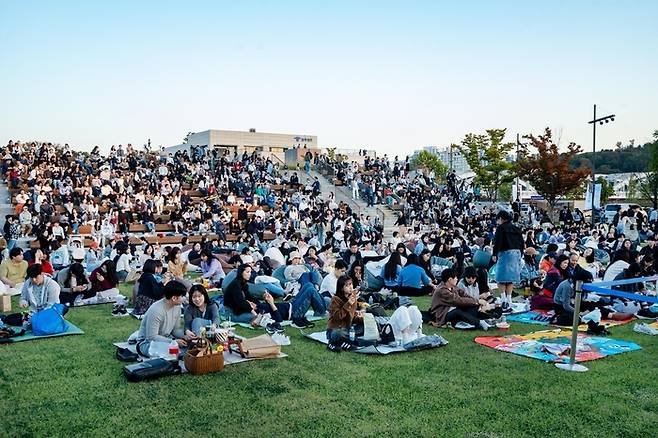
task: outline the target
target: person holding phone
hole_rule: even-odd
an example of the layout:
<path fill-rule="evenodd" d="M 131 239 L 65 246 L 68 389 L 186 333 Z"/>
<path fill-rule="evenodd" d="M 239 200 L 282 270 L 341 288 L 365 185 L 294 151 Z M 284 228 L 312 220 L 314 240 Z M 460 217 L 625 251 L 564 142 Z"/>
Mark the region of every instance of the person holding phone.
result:
<path fill-rule="evenodd" d="M 327 347 L 330 351 L 339 352 L 345 349 L 350 349 L 351 345 L 349 337 L 349 331 L 351 326 L 363 321 L 363 312 L 356 310 L 357 304 L 357 300 L 360 294 L 359 289 L 354 289 L 352 278 L 346 274 L 337 279 L 336 292 L 332 299 L 330 304 L 326 335 L 329 342 Z"/>

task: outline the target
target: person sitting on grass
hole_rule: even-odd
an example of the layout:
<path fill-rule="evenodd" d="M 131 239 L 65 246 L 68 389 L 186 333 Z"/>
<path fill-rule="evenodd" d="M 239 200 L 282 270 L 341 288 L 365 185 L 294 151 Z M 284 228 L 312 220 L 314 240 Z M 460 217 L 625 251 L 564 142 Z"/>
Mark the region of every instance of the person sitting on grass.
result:
<path fill-rule="evenodd" d="M 164 287 L 171 277 L 170 275 L 165 275 L 161 283 L 158 278 L 162 272 L 162 264 L 159 260 L 151 259 L 147 259 L 142 268 L 142 274 L 138 281 L 137 293 L 133 301 L 134 309 L 133 314 L 138 315 L 144 314 L 152 304 L 161 299 L 164 295 Z"/>
<path fill-rule="evenodd" d="M 394 291 L 397 290 L 399 282 L 399 275 L 402 268 L 401 254 L 396 251 L 390 254 L 389 260 L 382 266 L 381 272 L 381 276 L 384 281 L 384 286 L 389 289 Z"/>
<path fill-rule="evenodd" d="M 341 259 L 335 260 L 334 268 L 333 272 L 325 276 L 321 284 L 320 289 L 320 293 L 324 300 L 327 307 L 329 307 L 331 300 L 333 296 L 336 292 L 336 288 L 338 279 L 347 272 L 347 264 Z"/>
<path fill-rule="evenodd" d="M 81 296 L 81 299 L 87 299 L 92 297 L 96 294 L 91 289 L 91 284 L 81 263 L 76 262 L 58 272 L 56 279 L 60 287 L 60 302 L 71 306 L 75 304 L 77 296 Z"/>
<path fill-rule="evenodd" d="M 212 286 L 217 287 L 221 287 L 222 282 L 225 277 L 225 273 L 220 263 L 207 248 L 200 251 L 200 265 L 202 272 L 202 278 L 207 279 Z"/>
<path fill-rule="evenodd" d="M 0 265 L 0 280 L 3 284 L 0 284 L 0 293 L 4 294 L 15 295 L 21 293 L 23 284 L 25 281 L 28 264 L 23 258 L 23 249 L 14 246 L 9 252 L 9 259 L 4 259 Z"/>
<path fill-rule="evenodd" d="M 490 326 L 485 321 L 480 319 L 478 315 L 479 305 L 479 301 L 471 296 L 465 291 L 457 286 L 458 276 L 452 268 L 448 268 L 441 272 L 441 282 L 435 290 L 432 299 L 431 306 L 429 312 L 433 320 L 431 321 L 432 325 L 440 327 L 450 323 L 454 328 L 459 322 L 468 324 L 473 328 L 480 328 L 487 331 Z"/>
<path fill-rule="evenodd" d="M 22 308 L 29 308 L 30 311 L 35 312 L 45 309 L 55 304 L 59 303 L 60 288 L 56 281 L 42 272 L 42 268 L 40 264 L 35 264 L 27 268 L 27 278 L 22 287 L 21 295 L 19 305 Z"/>
<path fill-rule="evenodd" d="M 202 285 L 196 284 L 190 288 L 188 295 L 189 303 L 184 312 L 184 328 L 186 336 L 195 337 L 200 336 L 201 330 L 204 326 L 212 324 L 220 326 L 220 320 L 219 307 L 216 302 L 210 300 L 207 290 Z"/>
<path fill-rule="evenodd" d="M 185 278 L 188 268 L 188 262 L 183 262 L 181 255 L 181 250 L 178 246 L 171 249 L 167 258 L 167 271 L 173 275 L 174 279 L 185 285 L 189 289 L 192 284 L 189 280 Z"/>
<path fill-rule="evenodd" d="M 408 256 L 406 265 L 400 272 L 398 278 L 398 287 L 397 291 L 399 295 L 408 296 L 421 296 L 431 294 L 434 289 L 430 279 L 423 268 L 418 265 L 418 260 L 416 255 L 412 253 Z"/>
<path fill-rule="evenodd" d="M 149 348 L 151 344 L 156 341 L 163 342 L 170 342 L 173 338 L 181 347 L 185 347 L 190 337 L 185 335 L 184 331 L 180 327 L 181 305 L 187 290 L 185 285 L 177 281 L 169 281 L 164 289 L 164 297 L 151 305 L 141 321 L 140 327 L 137 336 L 137 350 L 141 356 L 150 357 Z"/>
<path fill-rule="evenodd" d="M 120 293 L 117 287 L 118 281 L 114 262 L 110 260 L 106 260 L 90 274 L 90 280 L 92 287 L 91 291 L 103 299 L 107 299 L 115 297 Z"/>
<path fill-rule="evenodd" d="M 569 258 L 565 255 L 560 255 L 553 266 L 546 275 L 543 285 L 543 289 L 541 293 L 533 295 L 530 300 L 531 309 L 550 310 L 554 309 L 553 296 L 558 286 L 564 279 L 568 278 L 567 268 L 569 265 Z"/>
<path fill-rule="evenodd" d="M 356 310 L 357 302 L 359 291 L 353 288 L 353 283 L 351 277 L 346 274 L 337 279 L 336 292 L 332 298 L 330 304 L 326 335 L 328 342 L 327 348 L 331 351 L 335 352 L 339 352 L 344 349 L 350 349 L 352 344 L 350 343 L 349 332 L 352 325 L 357 324 L 362 321 L 363 316 L 363 312 Z"/>

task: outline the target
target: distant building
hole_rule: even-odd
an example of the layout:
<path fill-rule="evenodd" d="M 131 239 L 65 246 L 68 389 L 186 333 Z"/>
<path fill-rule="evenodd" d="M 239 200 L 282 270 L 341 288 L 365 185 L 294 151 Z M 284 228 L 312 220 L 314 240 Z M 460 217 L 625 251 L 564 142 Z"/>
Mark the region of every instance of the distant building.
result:
<path fill-rule="evenodd" d="M 471 172 L 471 169 L 463 156 L 457 148 L 452 148 L 448 147 L 444 148 L 440 148 L 436 146 L 425 146 L 423 150 L 436 154 L 449 169 L 454 169 L 458 176 Z"/>
<path fill-rule="evenodd" d="M 255 151 L 279 161 L 282 163 L 286 162 L 286 151 L 293 149 L 310 149 L 314 151 L 318 150 L 317 136 L 302 134 L 287 134 L 265 133 L 257 132 L 254 128 L 247 131 L 209 130 L 190 134 L 184 143 L 166 148 L 165 153 L 174 153 L 180 150 L 189 150 L 190 146 L 203 146 L 227 151 L 232 155 L 236 152 L 240 154 L 244 152 L 251 153 Z"/>

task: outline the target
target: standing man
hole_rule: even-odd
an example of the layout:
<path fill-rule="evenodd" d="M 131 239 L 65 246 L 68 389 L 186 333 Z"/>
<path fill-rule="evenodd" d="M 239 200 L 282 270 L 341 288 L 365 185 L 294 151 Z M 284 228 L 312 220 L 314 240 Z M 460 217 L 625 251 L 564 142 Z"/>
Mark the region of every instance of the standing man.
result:
<path fill-rule="evenodd" d="M 501 296 L 502 306 L 503 312 L 511 313 L 512 292 L 515 284 L 520 284 L 521 258 L 521 254 L 524 249 L 524 242 L 521 230 L 511 222 L 512 218 L 509 212 L 503 210 L 498 213 L 496 217 L 498 225 L 494 237 L 493 255 L 492 260 L 497 263 L 496 268 L 496 279 Z"/>

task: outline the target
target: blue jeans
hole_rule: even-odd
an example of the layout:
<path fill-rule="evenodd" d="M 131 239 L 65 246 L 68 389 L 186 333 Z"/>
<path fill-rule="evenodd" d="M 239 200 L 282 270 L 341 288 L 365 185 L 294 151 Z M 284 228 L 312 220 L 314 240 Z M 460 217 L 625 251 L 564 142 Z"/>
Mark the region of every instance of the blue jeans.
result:
<path fill-rule="evenodd" d="M 315 315 L 323 315 L 326 311 L 326 307 L 324 299 L 319 294 L 312 284 L 307 284 L 302 287 L 300 291 L 292 300 L 290 304 L 292 307 L 292 313 L 291 311 L 292 318 L 296 318 L 303 317 L 311 306 L 312 307 Z"/>
<path fill-rule="evenodd" d="M 229 308 L 225 306 L 225 311 L 227 319 L 229 319 L 233 322 L 238 323 L 245 323 L 247 324 L 251 322 L 254 317 L 254 315 L 250 312 L 240 314 L 236 314 Z"/>
<path fill-rule="evenodd" d="M 123 271 L 118 271 L 116 272 L 118 281 L 120 282 L 124 282 L 126 279 L 128 275 L 128 271 L 122 270 Z"/>
<path fill-rule="evenodd" d="M 15 239 L 10 239 L 7 243 L 7 249 L 10 251 L 16 246 L 17 242 L 17 240 Z"/>
<path fill-rule="evenodd" d="M 285 290 L 279 285 L 275 283 L 264 283 L 263 286 L 272 296 L 277 297 L 283 297 L 285 294 Z"/>
<path fill-rule="evenodd" d="M 319 288 L 322 283 L 323 278 L 317 271 L 313 270 L 304 273 L 299 279 L 299 282 L 302 287 L 309 283 L 315 285 Z"/>
<path fill-rule="evenodd" d="M 327 340 L 331 343 L 340 343 L 349 340 L 349 331 L 346 329 L 327 329 L 326 334 Z"/>
<path fill-rule="evenodd" d="M 213 324 L 211 320 L 209 320 L 201 318 L 194 318 L 191 324 L 191 330 L 198 336 L 200 336 L 201 331 L 203 327 Z"/>

